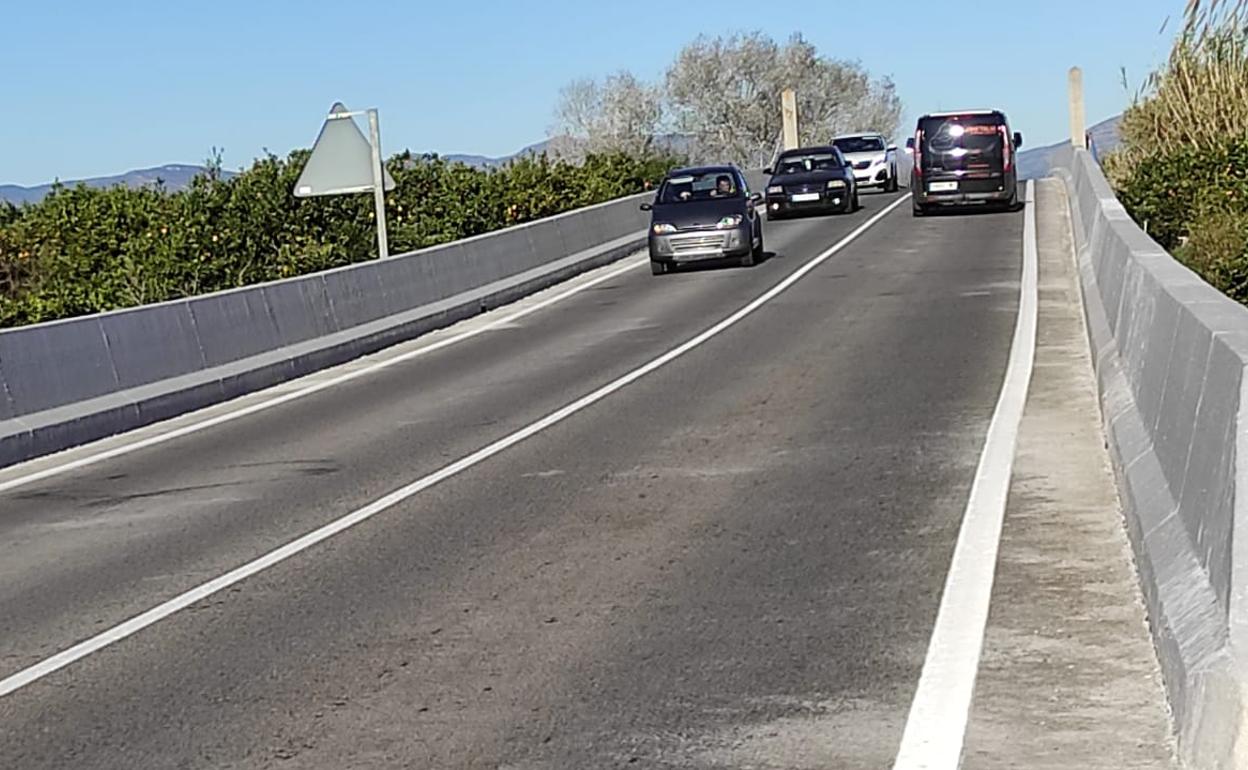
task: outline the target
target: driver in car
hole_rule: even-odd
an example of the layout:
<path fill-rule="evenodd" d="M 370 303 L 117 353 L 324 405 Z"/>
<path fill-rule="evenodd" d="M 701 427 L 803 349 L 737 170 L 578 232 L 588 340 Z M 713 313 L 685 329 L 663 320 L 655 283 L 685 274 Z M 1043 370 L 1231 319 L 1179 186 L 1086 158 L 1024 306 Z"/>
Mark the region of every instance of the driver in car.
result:
<path fill-rule="evenodd" d="M 718 197 L 730 197 L 735 194 L 735 188 L 730 177 L 726 175 L 721 175 L 717 178 L 715 195 Z"/>

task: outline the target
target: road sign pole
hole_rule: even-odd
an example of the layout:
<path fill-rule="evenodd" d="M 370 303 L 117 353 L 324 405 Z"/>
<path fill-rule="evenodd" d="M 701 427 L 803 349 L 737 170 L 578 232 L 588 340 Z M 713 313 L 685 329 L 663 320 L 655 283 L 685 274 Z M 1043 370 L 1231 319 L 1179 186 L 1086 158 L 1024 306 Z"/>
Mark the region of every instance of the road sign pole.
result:
<path fill-rule="evenodd" d="M 384 170 L 382 163 L 382 156 L 378 112 L 375 108 L 367 110 L 370 133 L 370 141 L 372 153 L 372 171 L 379 258 L 384 259 L 389 256 L 385 209 Z"/>

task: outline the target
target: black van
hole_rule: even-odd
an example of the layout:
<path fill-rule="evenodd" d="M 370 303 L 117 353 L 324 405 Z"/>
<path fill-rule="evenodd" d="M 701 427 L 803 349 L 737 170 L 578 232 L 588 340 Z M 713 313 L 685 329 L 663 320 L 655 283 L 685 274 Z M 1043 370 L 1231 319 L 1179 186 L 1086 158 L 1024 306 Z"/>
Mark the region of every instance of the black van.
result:
<path fill-rule="evenodd" d="M 907 141 L 907 147 L 913 154 L 914 168 L 911 181 L 914 216 L 923 216 L 935 206 L 990 205 L 1012 209 L 1017 206 L 1018 190 L 1016 155 L 1023 142 L 1021 133 L 1011 133 L 1006 116 L 999 110 L 930 113 L 919 119 L 915 136 Z"/>

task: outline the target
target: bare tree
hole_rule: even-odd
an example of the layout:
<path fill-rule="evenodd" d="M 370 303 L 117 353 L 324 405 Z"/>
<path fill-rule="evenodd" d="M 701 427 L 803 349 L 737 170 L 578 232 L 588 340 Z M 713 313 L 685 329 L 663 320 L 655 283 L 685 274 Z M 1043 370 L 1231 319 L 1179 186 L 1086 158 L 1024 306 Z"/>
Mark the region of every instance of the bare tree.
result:
<path fill-rule="evenodd" d="M 660 88 L 642 82 L 625 70 L 608 77 L 601 83 L 591 79 L 573 81 L 561 91 L 555 114 L 555 124 L 550 130 L 551 150 L 555 155 L 572 160 L 582 160 L 587 153 L 621 152 L 643 155 L 651 149 L 663 119 L 663 96 Z"/>
<path fill-rule="evenodd" d="M 873 80 L 860 64 L 820 56 L 816 48 L 797 34 L 782 46 L 760 32 L 717 38 L 700 38 L 682 50 L 666 77 L 667 93 L 678 129 L 696 138 L 697 154 L 702 160 L 728 161 L 751 166 L 761 165 L 773 156 L 781 131 L 780 95 L 785 88 L 795 88 L 798 98 L 800 137 L 803 144 L 824 143 L 837 133 L 849 131 L 877 131 L 889 136 L 896 133 L 902 106 L 890 79 Z"/>

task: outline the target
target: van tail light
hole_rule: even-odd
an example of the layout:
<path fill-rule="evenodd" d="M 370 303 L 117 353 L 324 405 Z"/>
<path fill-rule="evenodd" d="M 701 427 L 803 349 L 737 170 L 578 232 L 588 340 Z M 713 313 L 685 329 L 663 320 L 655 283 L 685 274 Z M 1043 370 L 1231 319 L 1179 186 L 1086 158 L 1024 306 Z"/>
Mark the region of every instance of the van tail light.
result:
<path fill-rule="evenodd" d="M 922 177 L 923 173 L 922 158 L 922 131 L 916 131 L 915 142 L 913 157 L 914 172 L 917 177 Z"/>
<path fill-rule="evenodd" d="M 1004 171 L 1008 173 L 1011 169 L 1013 160 L 1012 155 L 1012 149 L 1007 127 L 1001 124 L 999 131 L 1003 144 L 1003 151 Z"/>

